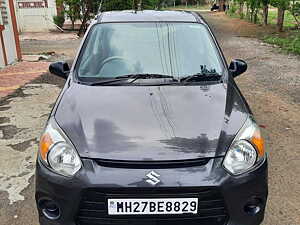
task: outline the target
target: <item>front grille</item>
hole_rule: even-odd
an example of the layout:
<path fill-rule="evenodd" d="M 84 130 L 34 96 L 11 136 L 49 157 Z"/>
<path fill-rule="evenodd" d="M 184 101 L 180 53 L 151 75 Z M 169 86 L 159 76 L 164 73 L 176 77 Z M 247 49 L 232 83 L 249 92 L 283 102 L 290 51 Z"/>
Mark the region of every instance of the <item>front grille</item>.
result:
<path fill-rule="evenodd" d="M 82 198 L 79 209 L 77 219 L 77 224 L 80 225 L 163 225 L 167 224 L 178 225 L 185 225 L 186 222 L 189 225 L 223 225 L 228 221 L 228 216 L 223 198 L 220 192 L 215 188 L 154 188 L 130 188 L 126 189 L 113 189 L 105 190 L 91 189 L 85 190 L 82 194 Z M 199 206 L 198 211 L 198 215 L 172 215 L 166 216 L 166 215 L 121 216 L 116 217 L 108 215 L 106 202 L 108 198 L 169 198 L 192 197 L 198 197 Z"/>
<path fill-rule="evenodd" d="M 95 159 L 95 162 L 99 165 L 105 167 L 121 168 L 140 169 L 157 169 L 178 168 L 184 168 L 198 166 L 203 166 L 207 164 L 210 160 L 210 158 L 204 158 L 202 159 L 178 160 L 166 161 L 131 161 L 115 160 Z"/>

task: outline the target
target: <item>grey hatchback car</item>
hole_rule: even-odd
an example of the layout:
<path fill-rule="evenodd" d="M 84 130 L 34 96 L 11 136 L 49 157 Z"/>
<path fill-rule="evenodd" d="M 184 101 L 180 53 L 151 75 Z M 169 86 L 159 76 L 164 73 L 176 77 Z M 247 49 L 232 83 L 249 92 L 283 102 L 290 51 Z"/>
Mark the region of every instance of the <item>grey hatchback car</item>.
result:
<path fill-rule="evenodd" d="M 268 192 L 267 158 L 264 146 L 264 140 L 246 101 L 235 83 L 234 78 L 247 70 L 247 64 L 242 60 L 233 60 L 228 67 L 217 41 L 208 25 L 200 15 L 189 12 L 159 11 L 123 11 L 101 13 L 90 25 L 71 69 L 66 62 L 58 62 L 50 65 L 50 72 L 66 79 L 66 83 L 52 111 L 41 137 L 36 168 L 36 201 L 41 225 L 182 225 L 258 225 L 263 221 Z"/>

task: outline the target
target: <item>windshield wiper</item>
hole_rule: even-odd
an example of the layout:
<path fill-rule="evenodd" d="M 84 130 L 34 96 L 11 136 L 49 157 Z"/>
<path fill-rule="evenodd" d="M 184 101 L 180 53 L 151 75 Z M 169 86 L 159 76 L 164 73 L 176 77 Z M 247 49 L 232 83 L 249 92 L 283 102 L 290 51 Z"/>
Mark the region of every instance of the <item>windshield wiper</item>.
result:
<path fill-rule="evenodd" d="M 195 82 L 202 81 L 219 81 L 221 78 L 223 76 L 216 72 L 217 71 L 213 69 L 211 70 L 207 70 L 206 67 L 201 65 L 201 72 L 200 72 L 196 74 L 186 76 L 180 79 L 180 81 L 184 84 L 188 82 L 192 82 L 197 81 Z"/>
<path fill-rule="evenodd" d="M 160 79 L 167 78 L 177 80 L 172 76 L 168 75 L 156 74 L 130 74 L 128 75 L 124 75 L 113 78 L 114 79 L 109 79 L 98 82 L 91 83 L 90 85 L 94 86 L 101 85 L 109 85 L 109 84 L 117 82 L 126 80 L 133 79 L 133 80 L 128 83 L 132 83 L 139 79 Z"/>
<path fill-rule="evenodd" d="M 133 75 L 126 75 L 118 77 L 116 78 L 121 78 L 125 77 L 123 78 L 134 79 L 129 83 L 133 83 L 137 80 L 140 79 L 171 79 L 176 80 L 173 76 L 169 75 L 157 74 L 135 74 Z"/>

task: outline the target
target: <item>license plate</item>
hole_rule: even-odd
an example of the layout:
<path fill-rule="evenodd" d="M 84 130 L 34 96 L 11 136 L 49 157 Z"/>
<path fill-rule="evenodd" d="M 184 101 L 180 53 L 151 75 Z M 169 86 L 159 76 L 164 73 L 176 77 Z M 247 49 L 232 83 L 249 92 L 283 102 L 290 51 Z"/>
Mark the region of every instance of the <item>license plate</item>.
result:
<path fill-rule="evenodd" d="M 163 199 L 108 199 L 108 215 L 148 215 L 154 214 L 152 215 L 165 214 L 197 214 L 198 210 L 198 198 L 165 198 Z"/>

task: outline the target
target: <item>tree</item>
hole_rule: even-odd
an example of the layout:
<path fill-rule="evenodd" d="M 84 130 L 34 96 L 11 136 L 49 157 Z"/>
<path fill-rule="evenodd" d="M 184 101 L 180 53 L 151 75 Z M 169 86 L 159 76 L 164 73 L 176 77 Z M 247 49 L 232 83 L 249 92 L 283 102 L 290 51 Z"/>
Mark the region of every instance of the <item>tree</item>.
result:
<path fill-rule="evenodd" d="M 225 11 L 225 6 L 224 8 L 226 0 L 219 0 L 219 11 Z"/>
<path fill-rule="evenodd" d="M 268 21 L 269 9 L 270 0 L 261 0 L 262 4 L 263 14 L 263 25 L 266 26 L 268 25 Z"/>
<path fill-rule="evenodd" d="M 76 0 L 80 2 L 81 8 L 81 16 L 80 18 L 82 23 L 80 29 L 78 33 L 78 36 L 80 36 L 86 31 L 87 27 L 87 23 L 93 16 L 94 15 L 98 13 L 98 9 L 101 4 L 101 11 L 125 10 L 132 10 L 130 9 L 138 10 L 139 6 L 144 9 L 154 9 L 159 4 L 161 4 L 165 1 L 159 0 L 107 0 L 103 0 L 99 1 L 95 0 Z"/>
<path fill-rule="evenodd" d="M 255 23 L 256 24 L 258 20 L 258 13 L 261 7 L 261 0 L 248 0 L 248 6 L 250 10 L 250 21 Z"/>
<path fill-rule="evenodd" d="M 81 4 L 81 23 L 82 21 L 78 34 L 78 36 L 81 36 L 87 29 L 87 23 L 92 16 L 92 14 L 95 14 L 97 10 L 97 7 L 98 3 L 93 0 L 80 0 Z"/>
<path fill-rule="evenodd" d="M 160 8 L 164 1 L 162 0 L 118 0 L 104 0 L 103 3 L 101 11 L 105 11 L 122 10 L 129 10 L 131 9 L 138 10 L 140 4 L 142 9 L 149 9 Z"/>
<path fill-rule="evenodd" d="M 81 0 L 57 0 L 57 4 L 60 5 L 62 4 L 63 6 L 63 13 L 67 15 L 70 19 L 72 24 L 72 30 L 74 30 L 75 22 L 76 20 L 80 18 L 80 8 Z"/>
<path fill-rule="evenodd" d="M 126 10 L 133 9 L 133 5 L 136 1 L 137 4 L 136 0 L 106 0 L 105 2 L 104 0 L 101 11 L 105 11 L 122 10 Z"/>
<path fill-rule="evenodd" d="M 293 16 L 297 24 L 297 26 L 300 30 L 300 2 L 296 0 L 291 0 L 291 4 L 289 10 Z"/>
<path fill-rule="evenodd" d="M 234 0 L 233 4 L 234 3 L 233 7 L 235 7 L 235 4 L 238 4 L 238 13 L 240 18 L 243 19 L 244 17 L 244 8 L 245 2 L 248 0 Z"/>
<path fill-rule="evenodd" d="M 154 1 L 153 1 L 155 8 L 160 10 L 162 7 L 165 1 L 163 0 L 156 0 Z"/>
<path fill-rule="evenodd" d="M 290 9 L 289 8 L 290 2 L 290 0 L 270 0 L 270 4 L 274 6 L 275 8 L 276 6 L 278 10 L 277 23 L 277 28 L 278 32 L 282 32 L 283 31 L 283 27 L 285 15 L 286 10 Z"/>

